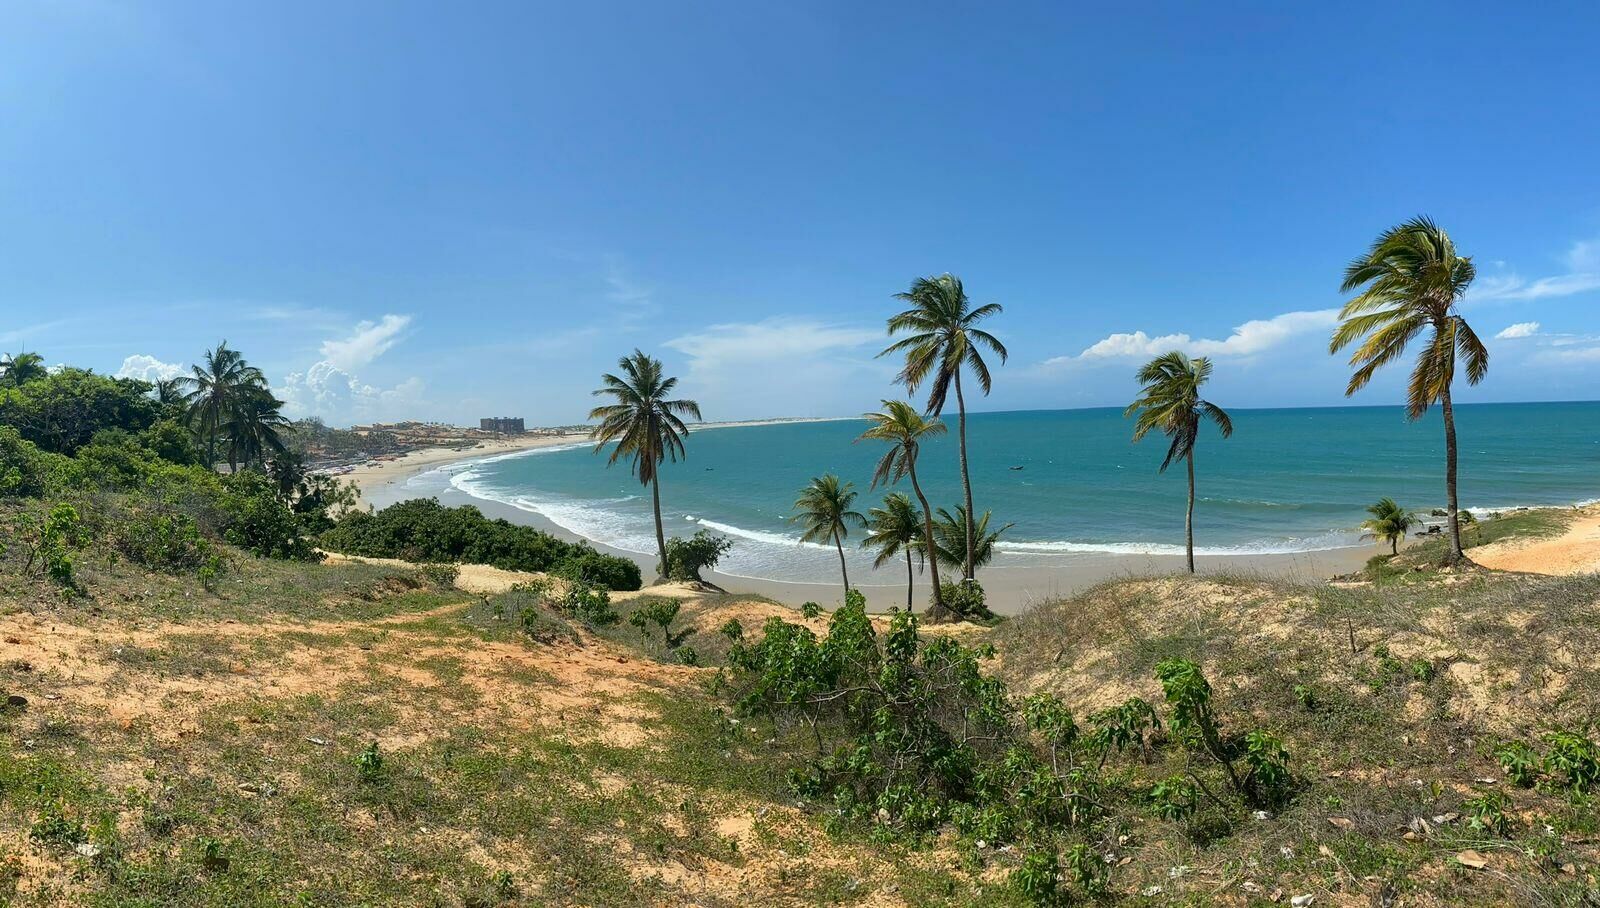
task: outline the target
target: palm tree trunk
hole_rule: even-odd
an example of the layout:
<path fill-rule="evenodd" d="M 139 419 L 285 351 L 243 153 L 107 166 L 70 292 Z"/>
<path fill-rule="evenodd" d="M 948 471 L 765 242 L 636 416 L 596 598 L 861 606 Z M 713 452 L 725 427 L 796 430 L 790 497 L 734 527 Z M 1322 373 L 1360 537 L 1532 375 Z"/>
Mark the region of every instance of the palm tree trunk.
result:
<path fill-rule="evenodd" d="M 969 580 L 975 577 L 974 562 L 975 553 L 974 530 L 974 515 L 967 456 L 966 417 L 961 379 L 961 371 L 958 367 L 955 374 L 955 385 L 958 407 L 958 439 L 959 461 L 965 501 L 965 553 L 964 578 Z"/>
<path fill-rule="evenodd" d="M 945 612 L 938 569 L 938 558 L 934 543 L 933 525 L 931 518 L 931 509 L 920 487 L 915 471 L 915 462 L 912 458 L 908 463 L 908 473 L 915 493 L 922 507 L 924 518 L 924 540 L 931 577 L 933 596 L 933 609 L 939 613 Z"/>
<path fill-rule="evenodd" d="M 1449 564 L 1455 564 L 1465 559 L 1461 541 L 1457 497 L 1457 443 L 1453 412 L 1453 405 L 1449 387 L 1447 383 L 1441 395 L 1441 401 L 1445 433 L 1447 501 L 1448 522 L 1450 535 Z"/>
<path fill-rule="evenodd" d="M 661 512 L 659 486 L 659 475 L 657 471 L 652 477 L 652 492 L 655 527 L 659 556 L 658 577 L 664 579 L 668 573 L 668 566 Z"/>
<path fill-rule="evenodd" d="M 908 613 L 914 611 L 914 576 L 911 552 L 909 546 L 905 551 L 908 575 L 907 608 Z"/>
<path fill-rule="evenodd" d="M 1398 536 L 1390 536 L 1392 555 L 1398 555 Z"/>
<path fill-rule="evenodd" d="M 1192 447 L 1185 459 L 1187 467 L 1188 487 L 1186 518 L 1186 546 L 1187 568 L 1189 573 L 1195 573 L 1193 534 L 1193 519 L 1195 499 L 1195 476 Z"/>
<path fill-rule="evenodd" d="M 847 595 L 850 589 L 845 557 L 843 553 L 841 540 L 836 529 L 832 535 L 835 541 L 841 568 L 841 574 L 845 591 Z"/>

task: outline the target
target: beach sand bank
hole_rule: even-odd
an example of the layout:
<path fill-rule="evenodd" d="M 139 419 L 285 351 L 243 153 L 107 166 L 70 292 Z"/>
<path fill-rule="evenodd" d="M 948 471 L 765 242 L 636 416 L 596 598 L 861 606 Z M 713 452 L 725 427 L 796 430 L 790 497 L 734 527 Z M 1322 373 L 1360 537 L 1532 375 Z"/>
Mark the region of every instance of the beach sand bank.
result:
<path fill-rule="evenodd" d="M 467 495 L 450 485 L 448 475 L 432 472 L 449 464 L 516 451 L 585 441 L 585 435 L 574 434 L 513 440 L 471 449 L 427 449 L 345 475 L 360 489 L 363 505 L 381 509 L 394 502 L 421 497 L 435 497 L 448 506 L 471 504 L 488 516 L 534 527 L 573 542 L 581 538 L 537 513 Z M 1181 555 L 1080 554 L 1018 557 L 1003 553 L 980 576 L 991 608 L 1002 614 L 1018 614 L 1036 602 L 1076 593 L 1106 580 L 1177 573 L 1184 567 Z M 1377 545 L 1290 554 L 1235 556 L 1196 556 L 1197 568 L 1203 573 L 1225 573 L 1281 577 L 1309 583 L 1359 569 L 1381 549 Z M 705 579 L 732 592 L 757 594 L 794 607 L 809 601 L 832 607 L 842 599 L 842 585 L 828 577 L 817 582 L 796 583 L 708 572 Z M 905 606 L 906 591 L 901 567 L 854 579 L 874 612 Z M 636 561 L 647 580 L 653 575 L 656 560 L 649 555 L 621 550 L 590 540 L 597 549 Z M 928 598 L 928 574 L 918 573 L 915 600 L 919 611 Z"/>
<path fill-rule="evenodd" d="M 1574 517 L 1562 534 L 1545 538 L 1509 539 L 1469 550 L 1467 555 L 1482 566 L 1500 570 L 1556 575 L 1567 575 L 1600 571 L 1600 505 L 1590 505 L 1576 510 Z"/>

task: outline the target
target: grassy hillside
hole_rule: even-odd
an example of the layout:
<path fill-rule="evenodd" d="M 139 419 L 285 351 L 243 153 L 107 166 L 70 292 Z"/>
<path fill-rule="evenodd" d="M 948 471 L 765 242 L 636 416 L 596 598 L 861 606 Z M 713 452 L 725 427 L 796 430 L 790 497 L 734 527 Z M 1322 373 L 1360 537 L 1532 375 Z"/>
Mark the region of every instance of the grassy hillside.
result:
<path fill-rule="evenodd" d="M 1018 905 L 1078 901 L 1125 904 L 1271 904 L 1311 895 L 1317 904 L 1591 904 L 1600 894 L 1600 817 L 1587 790 L 1600 686 L 1600 579 L 1408 572 L 1401 580 L 1300 586 L 1246 576 L 1118 581 L 997 625 L 921 631 L 883 617 L 856 624 L 848 611 L 807 617 L 771 603 L 680 586 L 613 594 L 527 575 L 532 585 L 486 594 L 445 568 L 268 560 L 216 540 L 227 569 L 216 576 L 150 571 L 128 560 L 104 526 L 74 549 L 70 588 L 28 565 L 27 515 L 43 504 L 5 505 L 6 553 L 0 557 L 0 682 L 15 701 L 0 714 L 0 895 L 17 905 L 395 905 L 696 904 Z M 1178 716 L 1156 672 L 1191 659 L 1209 680 L 1220 745 L 1242 772 L 1247 731 L 1283 742 L 1290 775 L 1279 789 L 1231 790 L 1225 772 Z M 1527 786 L 1509 779 L 1501 758 L 1511 740 L 1526 743 Z M 1052 703 L 1075 721 L 1072 743 L 1039 718 Z M 1155 725 L 1128 720 L 1130 697 L 1148 704 Z"/>

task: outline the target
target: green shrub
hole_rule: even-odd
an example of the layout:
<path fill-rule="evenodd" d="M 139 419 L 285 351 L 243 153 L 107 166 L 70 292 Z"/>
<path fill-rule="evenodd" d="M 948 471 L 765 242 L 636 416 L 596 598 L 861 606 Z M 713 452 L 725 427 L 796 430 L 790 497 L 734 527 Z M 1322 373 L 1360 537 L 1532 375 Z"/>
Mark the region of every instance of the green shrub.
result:
<path fill-rule="evenodd" d="M 223 520 L 222 534 L 228 542 L 263 557 L 299 561 L 317 561 L 322 557 L 303 533 L 301 520 L 278 495 L 276 489 L 267 477 L 256 471 L 242 471 L 222 478 L 223 492 L 218 506 Z"/>
<path fill-rule="evenodd" d="M 566 592 L 558 602 L 558 608 L 584 623 L 595 627 L 615 624 L 621 619 L 611 606 L 608 590 L 579 582 L 570 582 Z"/>
<path fill-rule="evenodd" d="M 113 428 L 135 433 L 148 429 L 160 415 L 160 408 L 148 395 L 150 386 L 144 382 L 98 375 L 88 370 L 66 368 L 16 387 L 0 388 L 0 424 L 15 427 L 22 437 L 32 442 L 42 450 L 72 456 L 99 431 Z"/>
<path fill-rule="evenodd" d="M 1498 791 L 1487 791 L 1464 802 L 1463 809 L 1467 816 L 1470 829 L 1488 835 L 1502 837 L 1510 835 L 1515 825 L 1507 809 L 1512 805 L 1507 795 Z"/>
<path fill-rule="evenodd" d="M 1561 785 L 1576 794 L 1588 794 L 1600 781 L 1600 747 L 1584 735 L 1569 731 L 1555 731 L 1546 735 L 1548 750 L 1544 759 L 1544 771 L 1559 781 Z"/>
<path fill-rule="evenodd" d="M 944 605 L 956 619 L 973 621 L 993 619 L 994 615 L 986 606 L 986 598 L 984 588 L 975 580 L 966 580 L 958 582 L 940 584 L 941 594 Z"/>
<path fill-rule="evenodd" d="M 1514 784 L 1523 787 L 1531 787 L 1539 775 L 1539 757 L 1526 743 L 1519 741 L 1507 741 L 1495 749 L 1495 756 L 1507 778 Z"/>
<path fill-rule="evenodd" d="M 821 616 L 822 610 L 819 604 L 811 601 L 807 601 L 801 605 L 800 611 L 803 617 L 807 619 L 815 619 Z"/>
<path fill-rule="evenodd" d="M 648 628 L 652 623 L 658 627 L 663 637 L 663 644 L 669 650 L 677 648 L 687 636 L 695 630 L 691 627 L 674 634 L 670 626 L 680 612 L 681 604 L 678 600 L 660 597 L 651 597 L 636 607 L 629 617 L 629 623 L 640 630 L 643 634 L 648 634 Z"/>
<path fill-rule="evenodd" d="M 194 519 L 186 514 L 141 510 L 123 516 L 112 530 L 112 540 L 116 549 L 132 561 L 145 567 L 164 572 L 179 574 L 196 572 L 209 564 L 215 568 L 222 563 L 210 543 L 202 537 Z"/>
<path fill-rule="evenodd" d="M 703 528 L 687 539 L 675 537 L 666 541 L 667 567 L 662 573 L 668 580 L 684 582 L 703 581 L 700 571 L 714 568 L 718 562 L 733 546 L 732 540 L 712 534 Z"/>
<path fill-rule="evenodd" d="M 1012 873 L 1010 879 L 1012 885 L 1022 897 L 1034 905 L 1045 906 L 1058 902 L 1060 869 L 1058 856 L 1054 850 L 1043 849 L 1029 852 L 1018 867 Z"/>
<path fill-rule="evenodd" d="M 70 459 L 42 451 L 31 442 L 23 438 L 14 427 L 0 424 L 0 497 L 20 497 L 27 498 L 44 496 L 70 476 L 75 467 Z"/>
<path fill-rule="evenodd" d="M 458 565 L 446 563 L 429 563 L 418 566 L 418 571 L 428 582 L 435 586 L 446 589 L 454 587 L 461 571 Z"/>
<path fill-rule="evenodd" d="M 355 761 L 360 781 L 365 784 L 372 784 L 380 782 L 385 778 L 384 759 L 380 752 L 376 741 L 372 741 L 365 749 L 358 754 Z"/>
<path fill-rule="evenodd" d="M 354 555 L 396 558 L 421 562 L 452 562 L 486 564 L 509 570 L 557 573 L 568 580 L 620 590 L 637 590 L 642 583 L 638 566 L 628 559 L 603 554 L 582 543 L 568 543 L 549 534 L 500 519 L 490 520 L 473 506 L 446 508 L 434 499 L 416 499 L 395 504 L 375 513 L 349 512 L 321 536 L 321 544 L 329 549 Z"/>
<path fill-rule="evenodd" d="M 574 546 L 575 551 L 563 558 L 550 572 L 555 576 L 572 581 L 580 582 L 613 590 L 636 590 L 641 587 L 642 579 L 638 565 L 629 559 L 602 554 L 581 543 Z"/>

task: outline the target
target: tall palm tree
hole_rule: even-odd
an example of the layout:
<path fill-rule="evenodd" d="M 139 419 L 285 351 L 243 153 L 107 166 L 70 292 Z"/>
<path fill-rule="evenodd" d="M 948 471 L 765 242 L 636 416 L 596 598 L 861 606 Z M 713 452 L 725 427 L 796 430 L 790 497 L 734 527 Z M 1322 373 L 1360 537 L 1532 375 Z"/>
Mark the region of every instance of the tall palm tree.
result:
<path fill-rule="evenodd" d="M 592 409 L 588 419 L 601 421 L 591 432 L 598 453 L 606 444 L 615 443 L 607 466 L 627 455 L 632 471 L 643 485 L 651 487 L 659 561 L 657 573 L 664 577 L 667 569 L 667 559 L 660 504 L 659 466 L 665 460 L 677 461 L 684 453 L 683 439 L 689 431 L 679 414 L 702 420 L 700 408 L 694 400 L 668 399 L 678 380 L 674 377 L 666 377 L 660 361 L 636 349 L 633 354 L 619 360 L 620 376 L 609 373 L 602 375 L 603 387 L 592 392 L 597 396 L 610 396 L 616 402 Z"/>
<path fill-rule="evenodd" d="M 172 405 L 181 404 L 184 398 L 183 387 L 183 379 L 179 377 L 165 379 L 158 379 L 153 386 L 153 392 L 157 402 L 163 405 Z"/>
<path fill-rule="evenodd" d="M 914 611 L 914 583 L 913 554 L 920 551 L 919 544 L 923 530 L 921 513 L 908 496 L 900 492 L 892 492 L 885 496 L 882 507 L 871 508 L 868 513 L 869 534 L 862 541 L 862 546 L 876 551 L 873 567 L 880 567 L 899 554 L 904 554 L 907 568 L 907 611 Z"/>
<path fill-rule="evenodd" d="M 934 539 L 931 509 L 917 479 L 916 464 L 923 438 L 944 434 L 947 427 L 936 418 L 926 418 L 907 402 L 882 400 L 883 410 L 863 415 L 872 424 L 857 440 L 870 439 L 884 441 L 892 446 L 877 463 L 872 482 L 872 488 L 895 483 L 903 477 L 909 477 L 914 492 L 921 506 L 924 532 L 923 541 L 931 575 L 934 604 L 930 612 L 935 618 L 947 617 L 938 570 L 939 559 Z"/>
<path fill-rule="evenodd" d="M 934 540 L 940 558 L 947 561 L 960 561 L 964 548 L 964 532 L 969 522 L 962 506 L 957 505 L 954 513 L 940 506 L 937 511 L 938 516 L 933 523 Z M 992 513 L 987 511 L 978 519 L 970 523 L 974 529 L 973 569 L 984 567 L 993 559 L 996 544 L 1003 533 L 1015 524 L 1008 523 L 992 531 L 988 528 Z"/>
<path fill-rule="evenodd" d="M 924 381 L 930 382 L 926 412 L 931 416 L 940 417 L 952 384 L 956 394 L 958 410 L 958 452 L 966 512 L 964 578 L 973 578 L 975 537 L 970 515 L 974 514 L 967 451 L 966 413 L 962 383 L 963 368 L 971 368 L 985 396 L 991 391 L 991 376 L 979 348 L 986 347 L 1005 361 L 1008 354 L 1003 344 L 994 336 L 974 326 L 983 319 L 1004 311 L 1001 305 L 993 303 L 969 309 L 970 302 L 959 278 L 947 273 L 941 276 L 916 279 L 908 291 L 895 296 L 912 306 L 887 320 L 889 333 L 911 332 L 878 355 L 905 352 L 905 364 L 898 379 L 913 395 Z"/>
<path fill-rule="evenodd" d="M 857 496 L 850 482 L 842 482 L 834 473 L 815 478 L 803 489 L 795 503 L 796 515 L 791 519 L 805 527 L 801 541 L 816 543 L 831 540 L 836 547 L 841 568 L 841 575 L 846 594 L 850 588 L 842 542 L 848 535 L 850 527 L 866 527 L 866 519 L 851 507 Z"/>
<path fill-rule="evenodd" d="M 1227 412 L 1199 396 L 1200 387 L 1211 377 L 1212 365 L 1207 357 L 1192 358 L 1179 351 L 1171 351 L 1152 360 L 1139 370 L 1136 378 L 1143 386 L 1141 395 L 1125 410 L 1125 416 L 1138 415 L 1133 439 L 1136 443 L 1151 431 L 1159 429 L 1170 438 L 1170 446 L 1159 471 L 1164 472 L 1176 460 L 1184 460 L 1187 469 L 1188 489 L 1186 516 L 1186 551 L 1188 572 L 1194 573 L 1193 517 L 1195 497 L 1194 451 L 1203 417 L 1215 423 L 1224 438 L 1231 436 L 1232 424 Z"/>
<path fill-rule="evenodd" d="M 1398 554 L 1398 541 L 1404 539 L 1408 531 L 1416 522 L 1415 516 L 1400 506 L 1392 498 L 1384 497 L 1366 508 L 1371 518 L 1363 522 L 1362 527 L 1370 532 L 1367 534 L 1379 540 L 1390 542 L 1392 554 Z"/>
<path fill-rule="evenodd" d="M 41 355 L 33 352 L 21 352 L 0 357 L 0 384 L 16 387 L 31 381 L 46 377 L 48 373 Z"/>
<path fill-rule="evenodd" d="M 1449 564 L 1464 561 L 1457 501 L 1457 444 L 1451 390 L 1458 355 L 1462 360 L 1469 384 L 1477 384 L 1486 376 L 1489 353 L 1456 308 L 1476 274 L 1470 257 L 1459 255 L 1449 235 L 1429 218 L 1417 217 L 1382 233 L 1367 253 L 1347 266 L 1340 292 L 1366 288 L 1344 305 L 1329 348 L 1333 354 L 1360 339 L 1349 361 L 1355 368 L 1345 394 L 1351 396 L 1367 384 L 1378 369 L 1402 355 L 1408 343 L 1426 331 L 1430 332 L 1412 373 L 1408 387 L 1407 414 L 1412 421 L 1420 417 L 1435 401 L 1441 404 L 1445 434 L 1447 512 L 1450 535 Z"/>
<path fill-rule="evenodd" d="M 254 389 L 265 390 L 266 382 L 261 372 L 248 364 L 239 352 L 228 347 L 225 340 L 205 354 L 203 364 L 192 366 L 192 375 L 182 379 L 188 420 L 199 436 L 207 441 L 207 467 L 214 467 L 217 462 L 216 447 L 234 415 L 234 407 Z"/>

